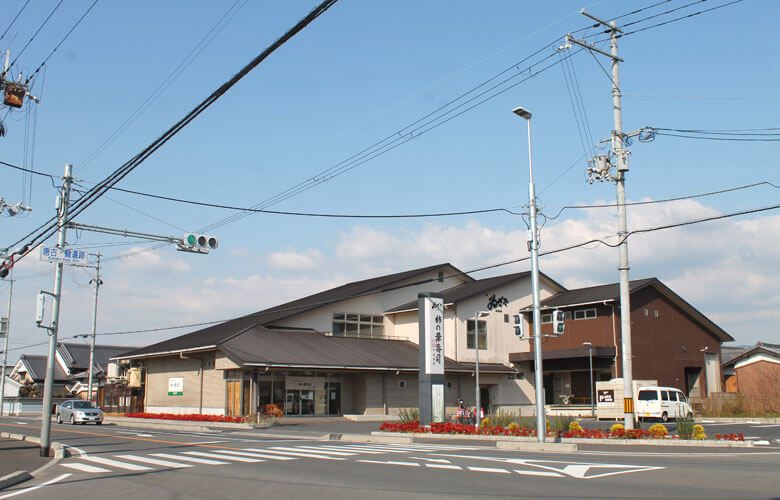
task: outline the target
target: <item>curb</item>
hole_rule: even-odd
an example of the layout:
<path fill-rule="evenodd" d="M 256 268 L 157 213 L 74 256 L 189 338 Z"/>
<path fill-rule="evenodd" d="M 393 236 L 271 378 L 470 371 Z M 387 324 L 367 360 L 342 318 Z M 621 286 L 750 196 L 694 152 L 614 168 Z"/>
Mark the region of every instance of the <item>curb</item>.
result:
<path fill-rule="evenodd" d="M 569 451 L 576 451 L 576 445 L 598 444 L 607 445 L 635 445 L 658 446 L 681 446 L 704 447 L 743 447 L 752 448 L 755 444 L 751 441 L 733 441 L 658 439 L 594 439 L 572 438 L 549 438 L 551 442 L 540 443 L 533 437 L 520 437 L 485 435 L 432 434 L 426 433 L 413 434 L 413 438 L 434 439 L 450 439 L 480 441 L 495 441 L 498 448 L 498 443 L 521 443 L 545 445 L 564 444 L 575 445 L 575 449 Z M 370 435 L 377 436 L 397 435 L 399 433 L 391 433 L 375 431 Z M 556 448 L 557 451 L 567 451 L 561 448 Z M 526 451 L 534 451 L 529 448 L 525 448 Z"/>
<path fill-rule="evenodd" d="M 346 434 L 332 433 L 328 435 L 328 440 L 335 440 L 355 442 L 379 443 L 400 444 L 413 444 L 413 438 L 409 436 L 389 435 L 386 433 L 376 434 L 372 432 L 372 435 L 358 434 Z"/>
<path fill-rule="evenodd" d="M 218 422 L 200 422 L 178 421 L 174 420 L 164 421 L 152 419 L 134 419 L 122 417 L 104 417 L 104 423 L 120 424 L 124 426 L 146 429 L 187 430 L 207 431 L 212 430 L 235 430 L 248 431 L 254 429 L 265 429 L 273 426 L 273 424 L 222 423 Z"/>
<path fill-rule="evenodd" d="M 780 424 L 780 418 L 759 418 L 737 417 L 699 417 L 695 419 L 697 423 L 701 423 L 705 424 L 710 423 L 730 423 L 747 424 L 751 423 L 766 424 Z"/>
<path fill-rule="evenodd" d="M 572 452 L 578 450 L 577 444 L 557 442 L 545 442 L 545 443 L 521 441 L 505 441 L 496 441 L 496 449 L 502 449 L 528 451 L 542 451 L 565 452 Z"/>
<path fill-rule="evenodd" d="M 44 471 L 57 464 L 65 455 L 66 451 L 64 446 L 58 442 L 52 442 L 49 450 L 54 452 L 53 458 L 46 464 L 33 471 L 32 473 L 25 471 L 17 471 L 0 478 L 0 490 L 28 481 Z M 0 438 L 6 438 L 40 444 L 40 438 L 38 437 L 2 432 L 0 432 Z"/>

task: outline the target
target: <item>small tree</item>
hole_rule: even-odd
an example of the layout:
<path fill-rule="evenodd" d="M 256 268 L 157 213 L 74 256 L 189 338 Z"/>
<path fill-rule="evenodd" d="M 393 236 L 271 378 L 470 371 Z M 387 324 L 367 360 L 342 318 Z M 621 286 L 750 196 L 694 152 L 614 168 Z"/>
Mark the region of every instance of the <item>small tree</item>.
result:
<path fill-rule="evenodd" d="M 40 397 L 40 389 L 33 381 L 28 381 L 23 384 L 19 389 L 19 393 L 20 397 L 26 397 L 30 398 L 35 397 Z"/>

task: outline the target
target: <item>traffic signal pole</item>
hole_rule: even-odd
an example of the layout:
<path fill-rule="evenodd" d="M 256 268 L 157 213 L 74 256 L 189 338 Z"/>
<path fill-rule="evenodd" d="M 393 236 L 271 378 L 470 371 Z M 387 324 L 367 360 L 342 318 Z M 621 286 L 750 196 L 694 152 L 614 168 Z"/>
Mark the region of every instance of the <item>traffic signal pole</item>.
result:
<path fill-rule="evenodd" d="M 50 436 L 52 401 L 55 367 L 58 328 L 61 297 L 62 279 L 64 264 L 58 261 L 55 271 L 51 325 L 47 327 L 49 335 L 48 354 L 44 387 L 40 444 L 40 456 L 49 456 L 50 450 Z M 66 243 L 67 219 L 70 193 L 72 182 L 72 165 L 66 163 L 58 213 L 58 237 L 57 246 L 58 250 L 64 250 Z"/>
<path fill-rule="evenodd" d="M 2 372 L 0 372 L 0 416 L 3 416 L 4 412 L 4 396 L 7 360 L 8 344 L 8 336 L 10 335 L 11 315 L 11 310 L 13 290 L 13 277 L 11 276 L 8 281 L 10 286 L 9 290 L 8 305 L 6 321 L 6 329 L 4 341 L 2 368 Z"/>

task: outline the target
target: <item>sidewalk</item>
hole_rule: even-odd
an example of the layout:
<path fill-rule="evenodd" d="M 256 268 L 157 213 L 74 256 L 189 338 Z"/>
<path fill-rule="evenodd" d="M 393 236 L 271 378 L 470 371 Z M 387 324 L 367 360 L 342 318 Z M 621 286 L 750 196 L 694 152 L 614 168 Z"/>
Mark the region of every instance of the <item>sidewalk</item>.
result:
<path fill-rule="evenodd" d="M 0 490 L 28 480 L 32 478 L 31 472 L 46 466 L 58 458 L 44 457 L 40 457 L 40 447 L 38 443 L 5 437 L 0 437 Z"/>

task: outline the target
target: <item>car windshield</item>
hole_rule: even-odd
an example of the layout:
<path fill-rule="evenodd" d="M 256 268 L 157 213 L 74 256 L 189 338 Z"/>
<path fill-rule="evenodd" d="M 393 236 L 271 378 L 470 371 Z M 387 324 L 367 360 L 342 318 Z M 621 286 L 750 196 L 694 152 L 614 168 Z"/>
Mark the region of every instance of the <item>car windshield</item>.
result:
<path fill-rule="evenodd" d="M 77 409 L 88 409 L 95 408 L 95 407 L 91 402 L 87 401 L 77 401 L 73 403 L 73 407 Z"/>

